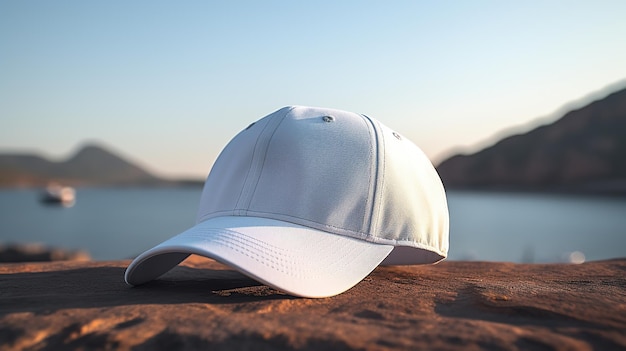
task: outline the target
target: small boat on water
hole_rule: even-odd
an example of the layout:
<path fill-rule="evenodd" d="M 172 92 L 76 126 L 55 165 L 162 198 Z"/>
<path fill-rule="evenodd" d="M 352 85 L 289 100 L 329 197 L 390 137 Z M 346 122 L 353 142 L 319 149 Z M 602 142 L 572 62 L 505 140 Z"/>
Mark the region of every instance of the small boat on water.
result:
<path fill-rule="evenodd" d="M 75 195 L 76 193 L 74 188 L 67 186 L 62 186 L 58 184 L 51 184 L 46 187 L 44 192 L 41 197 L 41 202 L 45 204 L 57 204 L 62 205 L 68 207 L 72 206 L 75 202 Z"/>

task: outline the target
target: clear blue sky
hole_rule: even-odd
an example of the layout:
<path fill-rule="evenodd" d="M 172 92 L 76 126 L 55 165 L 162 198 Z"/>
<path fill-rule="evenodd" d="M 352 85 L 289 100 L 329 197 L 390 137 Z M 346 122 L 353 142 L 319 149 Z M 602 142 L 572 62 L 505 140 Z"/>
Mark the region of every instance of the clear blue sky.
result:
<path fill-rule="evenodd" d="M 69 156 L 84 141 L 100 141 L 161 175 L 205 177 L 219 151 L 237 132 L 251 122 L 283 106 L 296 104 L 337 108 L 369 114 L 413 140 L 436 163 L 456 149 L 475 150 L 511 128 L 526 129 L 540 121 L 548 122 L 563 105 L 608 87 L 626 87 L 626 1 L 461 1 L 81 1 L 1 1 L 0 6 L 0 151 L 35 151 L 57 159 Z"/>

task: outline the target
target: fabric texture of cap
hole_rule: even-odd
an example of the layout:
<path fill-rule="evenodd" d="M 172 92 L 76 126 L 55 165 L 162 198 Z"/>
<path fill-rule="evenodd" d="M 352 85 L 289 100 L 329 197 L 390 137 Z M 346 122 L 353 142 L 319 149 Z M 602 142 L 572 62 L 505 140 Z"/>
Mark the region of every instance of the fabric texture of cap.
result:
<path fill-rule="evenodd" d="M 232 267 L 260 282 L 293 295 L 307 297 L 328 297 L 346 291 L 363 279 L 380 264 L 420 264 L 435 263 L 447 257 L 449 241 L 449 220 L 445 192 L 439 176 L 429 160 L 414 143 L 366 115 L 331 109 L 291 106 L 280 109 L 250 125 L 229 142 L 216 160 L 204 185 L 195 226 L 143 253 L 133 260 L 125 272 L 125 281 L 131 285 L 138 285 L 159 277 L 193 254 L 210 257 Z"/>

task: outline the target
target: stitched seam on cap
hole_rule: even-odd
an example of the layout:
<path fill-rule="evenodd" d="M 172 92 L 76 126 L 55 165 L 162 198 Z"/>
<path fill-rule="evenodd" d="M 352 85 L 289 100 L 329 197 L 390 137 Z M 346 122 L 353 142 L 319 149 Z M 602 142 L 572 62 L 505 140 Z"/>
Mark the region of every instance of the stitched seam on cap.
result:
<path fill-rule="evenodd" d="M 295 276 L 317 277 L 321 275 L 319 271 L 310 267 L 306 267 L 296 266 L 296 261 L 290 260 L 294 255 L 289 251 L 282 249 L 239 232 L 221 228 L 203 228 L 201 233 L 184 233 L 185 237 L 189 237 L 198 239 L 225 246 L 258 262 L 266 266 L 288 275 Z M 362 255 L 363 251 L 353 252 L 357 249 L 351 245 L 340 259 L 331 263 L 327 268 L 338 266 L 346 259 L 355 259 Z M 209 240 L 202 234 L 212 234 L 211 240 Z M 259 252 L 263 252 L 266 256 L 261 255 Z M 230 237 L 227 233 L 234 234 Z"/>
<path fill-rule="evenodd" d="M 315 221 L 309 219 L 291 215 L 287 215 L 282 213 L 267 212 L 257 211 L 248 211 L 248 215 L 255 216 L 259 215 L 259 217 L 285 221 L 299 225 L 311 228 L 320 230 L 325 231 L 324 228 L 331 228 L 331 230 L 336 230 L 329 233 L 340 235 L 344 235 L 350 233 L 357 234 L 357 236 L 349 236 L 363 239 L 369 237 L 374 237 L 368 233 L 357 231 L 352 230 Z M 287 218 L 295 219 L 295 221 L 288 221 Z M 338 230 L 343 232 L 343 234 L 335 231 Z M 316 224 L 319 226 L 311 226 L 311 224 Z M 264 217 L 261 215 L 271 215 Z"/>
<path fill-rule="evenodd" d="M 275 213 L 263 212 L 259 212 L 255 211 L 253 214 L 261 218 L 280 220 L 318 230 L 324 230 L 321 228 L 328 227 L 342 231 L 344 233 L 335 232 L 331 232 L 332 234 L 351 237 L 351 238 L 364 240 L 378 244 L 398 246 L 412 247 L 427 250 L 440 255 L 443 257 L 447 257 L 446 252 L 439 248 L 431 245 L 413 241 L 390 239 L 385 239 L 374 236 L 367 233 L 358 232 L 338 227 L 332 226 L 302 218 Z M 319 228 L 308 225 L 302 221 L 310 223 L 319 224 Z M 263 214 L 274 215 L 276 216 L 270 216 L 262 217 Z M 297 219 L 293 221 L 288 221 L 287 218 Z M 188 236 L 192 234 L 184 234 Z M 225 229 L 219 229 L 220 231 Z M 239 232 L 234 232 L 239 234 Z"/>
<path fill-rule="evenodd" d="M 264 133 L 266 128 L 270 125 L 269 120 L 263 128 L 263 129 L 256 138 L 253 152 L 248 170 L 241 189 L 234 209 L 235 213 L 240 214 L 241 210 L 240 203 L 245 192 L 246 192 L 248 179 L 251 175 L 255 159 L 255 153 L 257 149 L 257 146 L 261 137 Z"/>
<path fill-rule="evenodd" d="M 290 275 L 302 275 L 297 273 L 302 269 L 293 265 L 294 262 L 289 260 L 290 255 L 279 252 L 266 243 L 261 242 L 251 237 L 242 234 L 238 232 L 231 231 L 238 236 L 244 237 L 250 241 L 245 241 L 237 237 L 229 236 L 225 232 L 232 232 L 225 229 L 219 229 L 205 228 L 202 233 L 190 233 L 185 236 L 199 239 L 228 247 L 233 250 L 253 259 L 269 267 Z M 208 240 L 203 234 L 211 233 L 211 240 Z M 259 253 L 263 251 L 264 257 Z"/>
<path fill-rule="evenodd" d="M 285 255 L 286 250 L 257 239 L 248 235 L 235 231 L 224 228 L 203 228 L 198 230 L 203 232 L 201 233 L 189 233 L 184 235 L 188 236 L 193 237 L 203 238 L 205 233 L 211 233 L 218 236 L 223 236 L 227 233 L 240 238 L 244 238 L 248 241 L 245 242 L 250 242 L 259 247 L 265 250 L 268 250 L 277 254 L 278 255 Z"/>
<path fill-rule="evenodd" d="M 382 210 L 382 204 L 381 206 L 382 196 L 382 192 L 384 191 L 384 187 L 386 168 L 385 141 L 384 132 L 381 126 L 378 124 L 378 129 L 377 136 L 380 136 L 381 142 L 377 144 L 378 148 L 378 154 L 381 159 L 377 164 L 379 168 L 382 162 L 382 170 L 377 167 L 377 175 L 376 194 L 377 198 L 378 212 L 375 219 L 375 225 L 374 229 L 378 227 L 378 221 L 380 218 L 380 214 Z"/>
<path fill-rule="evenodd" d="M 384 141 L 385 142 L 382 130 L 379 125 L 377 125 L 375 121 L 366 115 L 364 115 L 367 119 L 374 132 L 376 145 L 375 155 L 376 157 L 376 166 L 375 170 L 376 178 L 374 181 L 374 190 L 372 207 L 370 211 L 370 226 L 366 229 L 376 237 L 375 229 L 377 228 L 381 210 L 381 201 L 383 188 L 385 168 Z"/>
<path fill-rule="evenodd" d="M 371 206 L 375 206 L 375 202 L 373 198 L 375 195 L 375 187 L 372 187 L 372 171 L 371 166 L 369 170 L 368 181 L 368 193 L 366 201 L 366 206 L 365 211 L 369 213 L 367 213 L 367 220 L 362 225 L 361 229 L 366 231 L 371 232 L 373 218 L 372 213 Z M 374 150 L 372 144 L 372 139 L 375 139 L 375 135 L 373 138 L 371 124 L 368 117 L 364 115 L 360 115 L 364 118 L 364 123 L 366 124 L 366 128 L 368 132 L 369 138 L 369 156 L 371 160 L 373 158 Z M 376 154 L 376 161 L 378 160 L 378 156 Z"/>
<path fill-rule="evenodd" d="M 252 250 L 248 247 L 237 242 L 230 240 L 223 240 L 222 238 L 218 238 L 213 241 L 213 243 L 225 246 L 248 257 L 253 259 L 258 262 L 266 266 L 283 273 L 288 275 L 295 276 L 301 276 L 302 274 L 298 272 L 292 270 L 293 266 L 289 266 L 277 261 L 262 255 Z"/>
<path fill-rule="evenodd" d="M 223 216 L 241 216 L 241 214 L 237 213 L 237 210 L 223 210 L 221 211 L 216 211 L 209 213 L 206 214 L 197 221 L 197 223 L 200 223 L 211 218 Z"/>
<path fill-rule="evenodd" d="M 253 186 L 249 187 L 251 189 L 246 191 L 245 208 L 244 212 L 241 214 L 245 215 L 247 214 L 250 204 L 255 193 L 262 174 L 262 172 L 270 145 L 273 138 L 282 123 L 285 119 L 296 107 L 292 106 L 280 117 L 280 121 L 277 123 L 268 139 L 260 162 L 256 168 L 255 166 L 256 180 Z"/>

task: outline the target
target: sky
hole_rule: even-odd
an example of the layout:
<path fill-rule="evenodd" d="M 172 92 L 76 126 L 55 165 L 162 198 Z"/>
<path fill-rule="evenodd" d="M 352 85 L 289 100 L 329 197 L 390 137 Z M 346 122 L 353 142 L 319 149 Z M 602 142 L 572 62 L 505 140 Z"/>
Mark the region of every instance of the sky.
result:
<path fill-rule="evenodd" d="M 94 1 L 0 0 L 0 152 L 35 152 L 55 160 L 67 158 L 83 144 L 97 142 L 162 176 L 204 178 L 225 143 L 250 123 L 282 107 L 292 105 L 327 107 L 367 114 L 408 137 L 436 164 L 456 152 L 473 152 L 505 135 L 522 132 L 557 119 L 567 108 L 574 108 L 626 86 L 626 0 L 436 1 Z"/>

